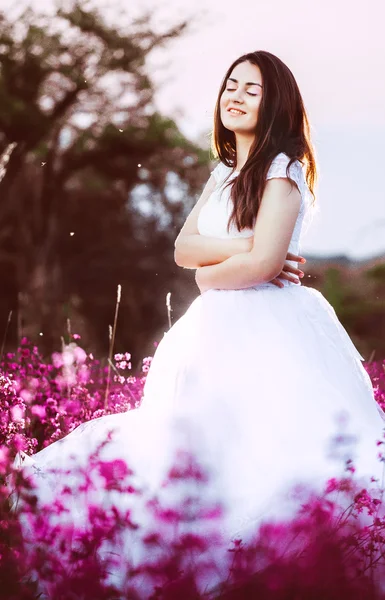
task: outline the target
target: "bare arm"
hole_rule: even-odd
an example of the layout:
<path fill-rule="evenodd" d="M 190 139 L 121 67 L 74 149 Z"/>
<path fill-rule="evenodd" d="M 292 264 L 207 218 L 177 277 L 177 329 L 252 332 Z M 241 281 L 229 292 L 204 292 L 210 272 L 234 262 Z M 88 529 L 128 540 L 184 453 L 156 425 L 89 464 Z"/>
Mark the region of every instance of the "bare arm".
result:
<path fill-rule="evenodd" d="M 211 176 L 204 189 L 201 196 L 187 218 L 175 242 L 175 247 L 174 258 L 177 265 L 185 268 L 194 269 L 206 266 L 210 266 L 222 263 L 233 256 L 250 252 L 254 244 L 254 236 L 243 238 L 230 238 L 222 239 L 214 237 L 200 235 L 197 226 L 198 215 L 202 207 L 207 201 L 209 197 L 215 188 L 216 183 L 214 177 Z M 279 287 L 284 287 L 278 277 L 295 281 L 297 276 L 303 276 L 303 273 L 292 265 L 285 263 L 281 274 L 271 281 Z M 306 262 L 305 259 L 289 252 L 286 257 L 286 261 L 302 262 Z"/>
<path fill-rule="evenodd" d="M 250 251 L 252 247 L 253 237 L 247 238 L 230 238 L 224 239 L 213 237 L 200 235 L 197 226 L 198 215 L 202 207 L 207 201 L 212 192 L 214 191 L 216 183 L 214 177 L 211 176 L 204 189 L 201 196 L 187 218 L 175 242 L 175 249 L 174 256 L 176 264 L 182 267 L 193 269 L 204 266 L 217 264 L 227 259 L 236 254 Z"/>
<path fill-rule="evenodd" d="M 292 191 L 291 186 L 286 179 L 273 179 L 267 182 L 258 214 L 254 231 L 254 243 L 251 251 L 231 258 L 215 266 L 208 266 L 198 269 L 196 275 L 196 281 L 201 291 L 212 288 L 217 289 L 243 289 L 267 282 L 277 277 L 282 270 L 300 207 L 301 198 L 299 190 Z M 290 192 L 291 198 L 287 198 Z"/>
<path fill-rule="evenodd" d="M 177 264 L 185 268 L 195 269 L 199 267 L 217 264 L 226 260 L 236 254 L 248 252 L 252 245 L 252 238 L 232 238 L 224 239 L 196 234 L 190 234 L 183 237 L 179 244 L 175 248 L 174 258 Z"/>

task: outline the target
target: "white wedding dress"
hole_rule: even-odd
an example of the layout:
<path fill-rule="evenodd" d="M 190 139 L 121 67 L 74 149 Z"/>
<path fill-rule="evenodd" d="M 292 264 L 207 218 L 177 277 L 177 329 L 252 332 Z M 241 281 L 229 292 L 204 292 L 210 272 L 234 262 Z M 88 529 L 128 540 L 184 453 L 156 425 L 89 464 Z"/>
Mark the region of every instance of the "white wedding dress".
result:
<path fill-rule="evenodd" d="M 67 436 L 34 455 L 28 470 L 35 475 L 38 497 L 44 502 L 55 498 L 60 487 L 71 481 L 71 475 L 61 476 L 50 473 L 50 469 L 71 468 L 72 459 L 85 465 L 88 456 L 105 437 L 107 431 L 114 430 L 113 440 L 104 448 L 102 456 L 109 460 L 117 458 L 126 460 L 135 473 L 135 481 L 152 493 L 157 494 L 178 449 L 190 450 L 209 475 L 208 498 L 221 500 L 227 512 L 223 527 L 229 537 L 243 534 L 260 519 L 283 514 L 287 508 L 282 495 L 297 483 L 302 482 L 321 487 L 326 479 L 344 473 L 344 458 L 353 458 L 357 476 L 380 478 L 382 471 L 376 443 L 383 436 L 384 414 L 375 401 L 370 379 L 361 363 L 362 358 L 338 319 L 334 310 L 320 292 L 285 280 L 285 287 L 281 289 L 269 283 L 242 290 L 209 290 L 198 296 L 164 336 L 157 348 L 147 377 L 142 404 L 139 408 L 126 413 L 102 417 L 81 425 Z M 222 183 L 231 170 L 220 162 L 213 172 L 218 185 L 200 212 L 198 222 L 199 234 L 223 238 L 252 235 L 252 230 L 237 231 L 234 227 L 227 234 L 226 227 L 231 208 L 228 189 L 222 194 Z M 302 202 L 289 249 L 293 253 L 300 253 L 301 228 L 310 208 L 310 196 L 300 162 L 291 165 L 291 175 L 301 192 Z M 267 177 L 285 177 L 288 158 L 281 152 L 272 163 Z M 133 507 L 133 519 L 146 520 L 140 509 L 135 514 L 135 496 L 119 499 Z M 80 502 L 77 497 L 68 518 L 81 519 Z M 335 450 L 332 439 L 341 432 L 345 437 L 341 449 Z"/>

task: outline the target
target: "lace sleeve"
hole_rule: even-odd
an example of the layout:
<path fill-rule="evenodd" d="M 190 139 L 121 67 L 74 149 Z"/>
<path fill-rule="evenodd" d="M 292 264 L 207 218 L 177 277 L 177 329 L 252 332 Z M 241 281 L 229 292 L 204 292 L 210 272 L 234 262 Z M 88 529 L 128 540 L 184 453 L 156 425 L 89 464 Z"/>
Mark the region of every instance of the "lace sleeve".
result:
<path fill-rule="evenodd" d="M 290 159 L 285 153 L 280 153 L 274 158 L 268 171 L 266 179 L 277 178 L 284 178 L 288 177 L 286 172 L 288 163 L 289 163 Z M 303 175 L 302 168 L 299 162 L 295 161 L 290 167 L 289 172 L 289 177 L 296 183 L 298 188 L 303 196 L 303 186 L 304 180 Z"/>

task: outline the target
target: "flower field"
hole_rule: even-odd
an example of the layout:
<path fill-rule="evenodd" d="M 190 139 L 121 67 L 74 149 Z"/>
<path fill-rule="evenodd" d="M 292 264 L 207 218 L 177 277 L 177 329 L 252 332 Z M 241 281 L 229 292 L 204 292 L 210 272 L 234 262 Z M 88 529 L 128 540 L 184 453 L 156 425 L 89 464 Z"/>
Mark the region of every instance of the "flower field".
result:
<path fill-rule="evenodd" d="M 346 465 L 346 475 L 342 480 L 329 479 L 322 496 L 303 489 L 297 515 L 291 521 L 263 523 L 249 541 L 235 540 L 225 548 L 221 531 L 222 505 L 205 497 L 207 475 L 186 451 L 178 454 L 167 478 L 168 489 L 180 489 L 181 482 L 188 484 L 183 495 L 176 493 L 172 505 L 160 496 L 145 500 L 151 528 L 143 532 L 128 510 L 123 510 L 112 500 L 121 494 L 141 496 L 131 468 L 123 460 L 103 461 L 99 455 L 100 448 L 92 455 L 87 467 L 79 470 L 76 484 L 58 489 L 53 502 L 41 506 L 37 501 L 31 480 L 12 465 L 17 453 L 33 454 L 72 431 L 80 424 L 104 415 L 134 410 L 139 406 L 151 357 L 144 358 L 140 373 L 132 374 L 130 353 L 116 354 L 112 363 L 103 363 L 81 349 L 79 336 L 74 335 L 49 361 L 43 359 L 37 347 L 23 339 L 16 353 L 4 355 L 1 360 L 0 385 L 0 597 L 8 600 L 45 598 L 60 599 L 201 599 L 334 600 L 385 599 L 385 514 L 379 482 L 373 480 L 371 489 L 362 488 L 355 479 L 353 464 Z M 106 500 L 104 505 L 90 500 L 83 523 L 76 524 L 65 518 L 68 505 L 84 491 L 91 497 L 95 485 L 104 488 Z M 385 361 L 365 365 L 372 381 L 377 403 L 385 408 Z M 145 551 L 140 563 L 135 562 L 127 548 L 127 530 L 134 545 L 139 540 Z M 383 461 L 383 440 L 378 440 L 379 460 Z"/>

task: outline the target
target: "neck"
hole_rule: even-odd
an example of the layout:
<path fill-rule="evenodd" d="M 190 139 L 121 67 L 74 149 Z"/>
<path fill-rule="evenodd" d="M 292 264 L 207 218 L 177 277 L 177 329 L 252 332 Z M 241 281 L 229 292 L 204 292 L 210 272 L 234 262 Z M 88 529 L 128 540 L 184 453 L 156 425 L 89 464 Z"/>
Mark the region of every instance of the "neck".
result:
<path fill-rule="evenodd" d="M 249 153 L 251 147 L 253 143 L 255 138 L 255 134 L 243 133 L 235 133 L 236 145 L 236 155 L 237 161 L 236 170 L 241 170 L 247 160 Z"/>

